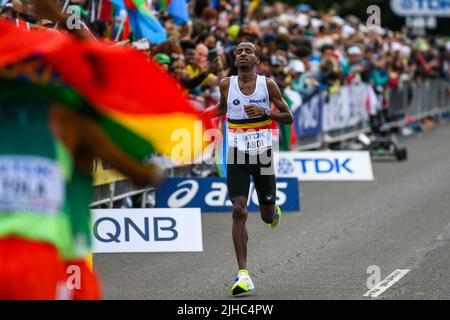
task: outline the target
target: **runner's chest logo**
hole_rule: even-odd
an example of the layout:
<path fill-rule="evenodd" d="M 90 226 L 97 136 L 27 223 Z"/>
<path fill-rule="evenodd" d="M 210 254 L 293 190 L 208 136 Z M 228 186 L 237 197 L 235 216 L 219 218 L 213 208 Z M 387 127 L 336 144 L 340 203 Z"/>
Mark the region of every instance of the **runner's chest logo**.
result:
<path fill-rule="evenodd" d="M 255 104 L 262 103 L 266 103 L 267 99 L 266 101 L 266 98 L 262 98 L 264 99 L 250 99 L 249 103 L 252 104 L 252 103 Z"/>

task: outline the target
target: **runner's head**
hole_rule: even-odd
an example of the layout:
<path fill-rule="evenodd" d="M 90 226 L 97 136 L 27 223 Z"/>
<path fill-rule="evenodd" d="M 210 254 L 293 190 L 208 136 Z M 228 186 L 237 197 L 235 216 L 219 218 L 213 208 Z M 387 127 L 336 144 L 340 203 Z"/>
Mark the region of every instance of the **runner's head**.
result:
<path fill-rule="evenodd" d="M 257 55 L 257 50 L 254 44 L 250 42 L 242 42 L 237 45 L 235 52 L 236 54 L 235 61 L 238 71 L 250 71 L 254 68 L 257 63 L 258 65 L 260 61 Z"/>

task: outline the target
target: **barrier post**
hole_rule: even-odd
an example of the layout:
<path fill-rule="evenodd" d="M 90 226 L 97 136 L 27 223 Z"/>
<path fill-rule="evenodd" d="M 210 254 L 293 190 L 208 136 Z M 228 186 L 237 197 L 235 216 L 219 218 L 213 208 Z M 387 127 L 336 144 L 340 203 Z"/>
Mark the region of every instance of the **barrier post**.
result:
<path fill-rule="evenodd" d="M 111 209 L 113 208 L 114 200 L 115 186 L 115 182 L 111 182 L 113 183 L 110 183 L 110 187 L 109 189 L 110 195 L 110 199 L 108 207 Z"/>

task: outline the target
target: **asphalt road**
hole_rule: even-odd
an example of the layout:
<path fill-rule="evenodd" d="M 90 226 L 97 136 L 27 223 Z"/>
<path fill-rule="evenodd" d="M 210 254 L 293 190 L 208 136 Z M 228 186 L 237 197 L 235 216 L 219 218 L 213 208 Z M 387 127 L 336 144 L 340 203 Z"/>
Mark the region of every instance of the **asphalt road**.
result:
<path fill-rule="evenodd" d="M 369 182 L 301 182 L 302 211 L 298 213 L 285 213 L 281 224 L 274 230 L 268 229 L 257 214 L 250 214 L 248 223 L 249 241 L 249 269 L 257 290 L 243 299 L 450 299 L 450 124 L 431 129 L 420 135 L 400 140 L 408 148 L 409 160 L 401 163 L 394 161 L 373 161 L 375 181 Z M 231 236 L 231 213 L 202 214 L 204 252 L 198 253 L 106 254 L 96 254 L 93 261 L 103 280 L 105 299 L 233 299 L 228 292 L 237 268 Z M 367 283 L 374 274 L 371 266 L 380 271 L 380 281 L 399 268 L 410 270 L 404 277 L 376 298 L 362 297 L 369 290 Z"/>

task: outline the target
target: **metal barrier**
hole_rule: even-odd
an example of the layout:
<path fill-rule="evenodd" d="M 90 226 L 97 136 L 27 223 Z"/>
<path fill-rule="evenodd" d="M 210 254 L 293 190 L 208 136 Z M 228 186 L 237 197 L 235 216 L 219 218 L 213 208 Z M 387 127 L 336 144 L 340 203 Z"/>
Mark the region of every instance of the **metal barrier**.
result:
<path fill-rule="evenodd" d="M 388 108 L 390 119 L 387 124 L 392 128 L 405 126 L 409 120 L 417 121 L 446 112 L 450 112 L 450 98 L 449 94 L 450 82 L 438 79 L 428 79 L 420 82 L 408 82 L 400 83 L 396 89 L 392 90 L 389 96 L 389 108 Z"/>

